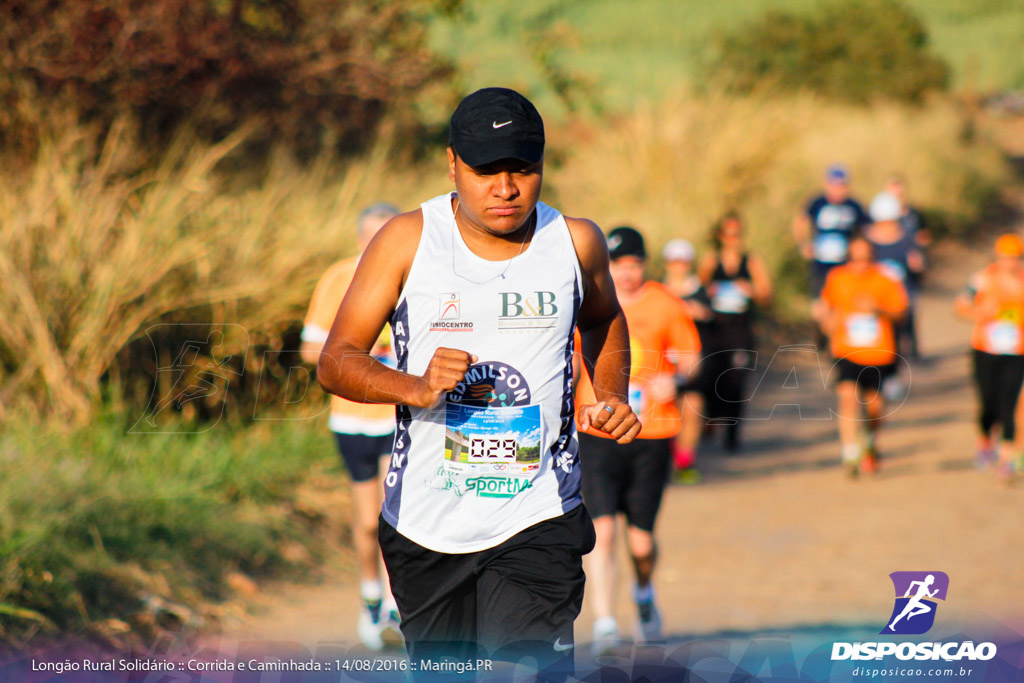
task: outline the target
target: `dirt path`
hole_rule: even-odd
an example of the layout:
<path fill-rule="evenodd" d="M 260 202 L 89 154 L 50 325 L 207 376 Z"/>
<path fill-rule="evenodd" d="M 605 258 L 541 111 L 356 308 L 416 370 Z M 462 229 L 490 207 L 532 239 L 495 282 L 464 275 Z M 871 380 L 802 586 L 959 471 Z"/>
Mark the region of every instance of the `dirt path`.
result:
<path fill-rule="evenodd" d="M 911 366 L 907 401 L 895 407 L 879 442 L 886 458 L 879 476 L 852 481 L 840 471 L 835 421 L 829 417 L 835 395 L 823 388 L 818 362 L 807 350 L 780 349 L 759 384 L 745 431 L 746 452 L 731 458 L 709 446 L 701 453 L 702 484 L 671 487 L 667 492 L 657 532 L 662 553 L 655 583 L 670 639 L 766 633 L 809 633 L 831 628 L 880 629 L 892 606 L 893 590 L 887 574 L 899 570 L 941 570 L 950 576 L 949 600 L 941 607 L 947 633 L 959 622 L 1000 621 L 1024 630 L 1024 531 L 1024 482 L 1009 488 L 973 466 L 975 404 L 966 349 L 970 326 L 952 316 L 952 300 L 970 272 L 985 262 L 984 253 L 944 244 L 935 254 L 938 265 L 918 306 L 922 344 L 929 361 Z M 340 572 L 318 585 L 269 588 L 252 603 L 251 615 L 226 623 L 224 639 L 299 642 L 312 650 L 322 641 L 355 642 L 356 581 L 352 572 Z M 626 571 L 622 573 L 618 613 L 621 626 L 633 624 Z M 589 641 L 592 619 L 588 606 L 577 623 L 577 641 Z"/>

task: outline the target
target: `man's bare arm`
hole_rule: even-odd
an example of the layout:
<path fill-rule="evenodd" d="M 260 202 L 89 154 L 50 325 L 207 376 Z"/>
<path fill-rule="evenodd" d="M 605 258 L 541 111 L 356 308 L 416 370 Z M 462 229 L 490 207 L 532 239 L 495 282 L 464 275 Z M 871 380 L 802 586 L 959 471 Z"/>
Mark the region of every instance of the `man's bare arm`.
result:
<path fill-rule="evenodd" d="M 640 430 L 640 424 L 627 402 L 630 357 L 628 331 L 625 318 L 619 305 L 609 271 L 609 258 L 605 237 L 593 222 L 583 219 L 566 218 L 579 261 L 583 280 L 583 298 L 577 323 L 582 339 L 581 355 L 592 379 L 595 395 L 599 403 L 590 410 L 583 410 L 584 428 L 591 426 L 607 433 L 621 443 L 632 441 Z"/>

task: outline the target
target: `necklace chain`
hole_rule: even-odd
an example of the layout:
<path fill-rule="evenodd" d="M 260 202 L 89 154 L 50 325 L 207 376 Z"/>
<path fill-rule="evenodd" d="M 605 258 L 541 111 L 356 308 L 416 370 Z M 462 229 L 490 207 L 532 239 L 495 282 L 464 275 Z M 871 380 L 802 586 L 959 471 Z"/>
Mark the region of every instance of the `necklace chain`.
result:
<path fill-rule="evenodd" d="M 470 278 L 465 275 L 458 272 L 456 268 L 455 241 L 455 232 L 459 231 L 457 217 L 461 202 L 456 196 L 456 205 L 453 214 L 453 220 L 452 247 L 451 251 L 452 255 L 452 272 L 457 276 L 475 285 L 483 285 L 498 279 L 505 279 L 505 275 L 510 268 L 513 262 L 523 253 L 527 239 L 531 233 L 532 227 L 527 227 L 520 244 L 520 248 L 516 255 L 509 259 L 501 272 L 489 278 L 479 281 Z M 536 213 L 536 208 L 529 219 L 535 221 Z"/>

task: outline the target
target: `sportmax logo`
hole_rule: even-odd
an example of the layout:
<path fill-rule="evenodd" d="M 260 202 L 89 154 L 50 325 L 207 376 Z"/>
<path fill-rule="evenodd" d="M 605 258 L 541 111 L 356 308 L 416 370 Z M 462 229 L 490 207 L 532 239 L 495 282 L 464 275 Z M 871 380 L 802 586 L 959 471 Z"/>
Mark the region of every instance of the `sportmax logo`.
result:
<path fill-rule="evenodd" d="M 528 479 L 512 477 L 480 477 L 466 480 L 467 489 L 476 492 L 477 497 L 487 497 L 510 498 L 533 486 Z"/>
<path fill-rule="evenodd" d="M 553 328 L 557 323 L 557 314 L 559 310 L 554 293 L 549 291 L 537 291 L 530 294 L 524 294 L 516 292 L 500 292 L 501 304 L 498 325 L 498 330 L 524 330 Z"/>

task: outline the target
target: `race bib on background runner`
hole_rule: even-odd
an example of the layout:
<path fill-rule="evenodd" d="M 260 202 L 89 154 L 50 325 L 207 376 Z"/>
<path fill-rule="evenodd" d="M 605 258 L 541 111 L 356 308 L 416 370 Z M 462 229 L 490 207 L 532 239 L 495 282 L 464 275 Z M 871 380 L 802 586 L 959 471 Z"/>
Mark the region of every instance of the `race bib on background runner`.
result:
<path fill-rule="evenodd" d="M 749 297 L 734 281 L 718 281 L 716 284 L 716 292 L 712 299 L 711 306 L 714 311 L 725 313 L 743 313 L 749 308 Z"/>
<path fill-rule="evenodd" d="M 646 404 L 645 397 L 645 393 L 642 387 L 638 384 L 630 382 L 628 386 L 628 403 L 633 412 L 638 416 L 642 414 Z"/>
<path fill-rule="evenodd" d="M 884 259 L 878 263 L 884 275 L 893 281 L 902 283 L 907 278 L 907 271 L 902 263 L 893 259 Z"/>
<path fill-rule="evenodd" d="M 990 352 L 994 354 L 1017 354 L 1020 348 L 1021 340 L 1021 329 L 1019 325 L 1013 322 L 1003 321 L 994 321 L 985 326 L 985 336 Z"/>
<path fill-rule="evenodd" d="M 845 323 L 848 345 L 855 347 L 873 347 L 880 341 L 881 333 L 881 324 L 878 315 L 868 313 L 848 314 Z"/>
<path fill-rule="evenodd" d="M 822 263 L 838 264 L 844 262 L 846 258 L 848 245 L 847 240 L 843 235 L 832 232 L 825 232 L 818 235 L 815 239 L 813 245 L 813 251 L 815 260 Z"/>

